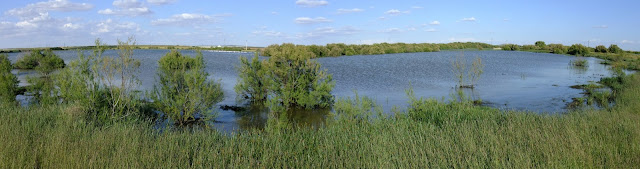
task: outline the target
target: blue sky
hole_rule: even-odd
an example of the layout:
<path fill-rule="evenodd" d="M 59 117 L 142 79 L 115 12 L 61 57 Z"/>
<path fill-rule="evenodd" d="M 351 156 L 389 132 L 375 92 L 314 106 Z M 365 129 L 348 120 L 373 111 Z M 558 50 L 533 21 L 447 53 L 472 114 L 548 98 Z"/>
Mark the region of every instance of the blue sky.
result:
<path fill-rule="evenodd" d="M 235 0 L 231 1 L 142 0 L 6 0 L 0 8 L 0 48 L 92 45 L 95 38 L 100 38 L 109 44 L 115 44 L 117 39 L 124 39 L 134 35 L 139 44 L 198 45 L 236 45 L 265 46 L 276 43 L 319 44 L 333 43 L 364 44 L 387 42 L 424 43 L 440 43 L 473 41 L 495 44 L 513 43 L 520 44 L 532 44 L 537 40 L 568 45 L 578 43 L 591 46 L 617 44 L 626 50 L 640 50 L 640 10 L 634 9 L 640 5 L 639 1 L 582 1 L 572 0 L 564 1 L 548 0 L 526 1 L 478 1 L 444 0 L 430 1 L 408 0 L 379 1 L 318 0 L 262 1 Z"/>

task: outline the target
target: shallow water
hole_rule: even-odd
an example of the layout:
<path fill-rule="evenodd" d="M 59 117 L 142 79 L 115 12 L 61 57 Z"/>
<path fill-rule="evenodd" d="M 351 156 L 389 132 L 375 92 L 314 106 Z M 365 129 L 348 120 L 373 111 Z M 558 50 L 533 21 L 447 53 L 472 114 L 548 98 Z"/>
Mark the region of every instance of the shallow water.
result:
<path fill-rule="evenodd" d="M 462 55 L 470 62 L 476 57 L 480 57 L 484 65 L 484 72 L 477 83 L 475 89 L 466 93 L 474 99 L 480 99 L 489 106 L 502 109 L 552 113 L 567 111 L 566 105 L 573 97 L 582 97 L 582 90 L 569 88 L 569 86 L 597 81 L 603 77 L 611 76 L 612 72 L 596 58 L 585 58 L 590 65 L 586 68 L 575 68 L 568 64 L 577 57 L 563 55 L 509 51 L 444 51 L 440 52 L 351 56 L 320 58 L 316 60 L 332 74 L 336 85 L 332 93 L 337 97 L 355 96 L 354 90 L 361 96 L 369 96 L 382 105 L 385 112 L 389 112 L 394 105 L 403 110 L 408 104 L 405 90 L 412 87 L 417 97 L 431 97 L 448 100 L 451 93 L 455 92 L 456 80 L 452 72 L 451 63 L 455 56 Z M 203 51 L 207 71 L 211 74 L 210 78 L 220 80 L 226 97 L 217 105 L 237 105 L 233 88 L 237 81 L 237 74 L 235 68 L 239 63 L 239 56 L 252 57 L 254 53 L 238 53 Z M 263 126 L 267 117 L 262 108 L 249 108 L 247 112 L 238 112 L 218 110 L 219 115 L 214 126 L 226 131 L 239 130 Z M 170 50 L 136 50 L 134 57 L 142 62 L 140 72 L 141 90 L 150 90 L 155 82 L 155 73 L 158 59 Z M 298 119 L 305 119 L 311 123 L 320 123 L 329 110 L 318 110 L 314 113 L 306 113 L 300 117 L 292 117 Z M 67 62 L 77 57 L 77 51 L 55 51 Z M 22 81 L 25 76 L 34 72 L 14 70 Z M 9 58 L 14 62 L 25 53 L 12 53 Z M 117 56 L 116 50 L 105 51 L 106 56 Z M 186 49 L 183 54 L 194 56 L 196 52 Z"/>

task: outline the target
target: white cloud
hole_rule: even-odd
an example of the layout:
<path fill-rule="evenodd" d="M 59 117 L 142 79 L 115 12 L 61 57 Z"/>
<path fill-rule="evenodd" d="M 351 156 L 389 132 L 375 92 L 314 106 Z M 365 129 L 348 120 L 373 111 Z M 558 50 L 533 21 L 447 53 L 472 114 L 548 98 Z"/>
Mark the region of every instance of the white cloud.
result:
<path fill-rule="evenodd" d="M 609 27 L 606 25 L 596 25 L 598 26 L 593 26 L 593 28 L 606 29 Z"/>
<path fill-rule="evenodd" d="M 433 21 L 428 24 L 430 25 L 440 25 L 441 23 L 440 22 L 436 20 L 437 21 Z"/>
<path fill-rule="evenodd" d="M 338 28 L 330 27 L 326 27 L 318 28 L 310 32 L 296 35 L 299 38 L 314 38 L 319 37 L 334 36 L 338 36 L 351 35 L 360 32 L 360 30 L 356 28 L 350 26 L 346 26 L 344 27 Z"/>
<path fill-rule="evenodd" d="M 398 28 L 390 28 L 388 29 L 387 29 L 379 31 L 379 32 L 384 33 L 398 33 L 403 32 L 403 30 Z"/>
<path fill-rule="evenodd" d="M 294 18 L 294 22 L 298 24 L 309 24 L 322 23 L 331 22 L 333 21 L 323 17 L 309 18 L 311 17 L 299 17 L 295 19 Z"/>
<path fill-rule="evenodd" d="M 325 6 L 329 4 L 328 1 L 322 0 L 298 0 L 294 3 L 297 5 L 304 7 L 312 7 Z"/>
<path fill-rule="evenodd" d="M 133 22 L 123 22 L 113 21 L 112 19 L 108 19 L 106 20 L 101 22 L 97 24 L 96 25 L 94 29 L 96 30 L 91 33 L 92 35 L 107 34 L 111 34 L 115 36 L 131 35 L 132 34 L 140 31 L 141 30 L 139 25 Z"/>
<path fill-rule="evenodd" d="M 427 29 L 424 31 L 429 32 L 435 32 L 439 31 L 433 28 L 429 28 L 431 29 Z"/>
<path fill-rule="evenodd" d="M 476 18 L 475 17 L 472 17 L 468 18 L 463 18 L 462 21 L 471 22 L 475 22 L 476 20 Z"/>
<path fill-rule="evenodd" d="M 279 15 L 279 13 L 274 11 L 274 12 L 269 13 L 272 15 Z"/>
<path fill-rule="evenodd" d="M 71 23 L 67 23 L 63 25 L 62 28 L 66 30 L 76 30 L 82 28 L 82 25 L 78 24 Z"/>
<path fill-rule="evenodd" d="M 94 6 L 90 4 L 84 3 L 73 3 L 66 0 L 50 0 L 45 2 L 40 2 L 29 4 L 22 8 L 15 8 L 7 11 L 6 14 L 22 18 L 31 18 L 40 15 L 40 13 L 46 13 L 50 11 L 60 11 L 64 12 L 77 11 L 84 11 L 92 9 Z"/>
<path fill-rule="evenodd" d="M 365 10 L 363 9 L 356 8 L 350 9 L 343 9 L 341 8 L 337 10 L 337 14 L 342 14 L 351 13 L 362 12 Z"/>
<path fill-rule="evenodd" d="M 172 3 L 176 1 L 177 0 L 147 0 L 148 3 L 156 5 L 164 5 Z"/>
<path fill-rule="evenodd" d="M 413 6 L 410 8 L 415 9 L 423 9 L 423 7 L 421 6 Z"/>
<path fill-rule="evenodd" d="M 508 22 L 511 20 L 506 18 L 504 19 L 503 20 L 503 21 Z"/>
<path fill-rule="evenodd" d="M 383 13 L 385 14 L 395 16 L 402 14 L 407 14 L 411 12 L 409 11 L 401 11 L 396 9 L 393 9 L 389 10 Z"/>
<path fill-rule="evenodd" d="M 414 27 L 409 27 L 408 29 L 407 27 L 407 31 L 414 31 L 418 29 Z"/>
<path fill-rule="evenodd" d="M 629 40 L 628 40 L 623 40 L 619 43 L 626 44 L 632 44 L 636 42 Z"/>
<path fill-rule="evenodd" d="M 116 7 L 116 9 L 112 9 L 108 8 L 103 10 L 99 10 L 98 13 L 101 14 L 109 15 L 128 16 L 139 16 L 151 14 L 153 13 L 150 9 L 140 2 L 136 0 L 116 0 L 111 4 Z"/>
<path fill-rule="evenodd" d="M 284 37 L 285 35 L 284 33 L 276 31 L 270 30 L 260 30 L 256 31 L 253 31 L 252 34 L 264 36 L 275 37 Z"/>
<path fill-rule="evenodd" d="M 173 25 L 177 26 L 184 25 L 190 25 L 207 24 L 219 22 L 221 19 L 221 17 L 225 17 L 230 16 L 232 15 L 227 13 L 223 14 L 213 15 L 212 16 L 208 15 L 192 13 L 182 13 L 184 14 L 180 14 L 174 15 L 169 18 L 163 19 L 159 19 L 151 21 L 152 25 Z"/>

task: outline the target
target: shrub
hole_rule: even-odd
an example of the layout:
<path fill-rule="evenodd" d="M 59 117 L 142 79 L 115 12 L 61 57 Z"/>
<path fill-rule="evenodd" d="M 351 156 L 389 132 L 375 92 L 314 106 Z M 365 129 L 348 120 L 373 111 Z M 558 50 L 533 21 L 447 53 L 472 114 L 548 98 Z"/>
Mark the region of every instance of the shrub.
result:
<path fill-rule="evenodd" d="M 544 41 L 536 41 L 535 44 L 535 46 L 537 46 L 541 48 L 544 48 L 546 45 Z"/>
<path fill-rule="evenodd" d="M 267 98 L 269 84 L 268 83 L 268 79 L 264 78 L 267 76 L 268 72 L 265 67 L 265 63 L 260 61 L 257 54 L 250 61 L 244 57 L 240 57 L 241 66 L 236 70 L 239 72 L 238 84 L 234 88 L 238 96 L 237 98 L 247 99 L 253 102 L 264 102 Z"/>
<path fill-rule="evenodd" d="M 18 85 L 18 81 L 16 76 L 15 75 L 11 73 L 12 67 L 13 68 L 7 54 L 0 54 L 0 101 L 5 102 L 11 102 L 15 101 L 15 97 L 17 92 Z"/>
<path fill-rule="evenodd" d="M 153 107 L 162 112 L 170 119 L 174 121 L 176 124 L 181 126 L 201 121 L 205 119 L 214 118 L 215 115 L 210 114 L 214 104 L 223 100 L 223 94 L 221 86 L 219 82 L 207 80 L 209 74 L 204 71 L 204 63 L 202 54 L 199 50 L 195 58 L 183 54 L 173 49 L 159 60 L 158 77 L 159 85 L 154 85 L 153 90 L 149 97 L 153 100 Z"/>
<path fill-rule="evenodd" d="M 606 53 L 607 53 L 607 48 L 603 45 L 598 45 L 597 47 L 596 45 L 595 52 Z"/>
<path fill-rule="evenodd" d="M 589 48 L 580 44 L 575 44 L 568 48 L 567 54 L 574 55 L 578 55 L 583 56 L 589 53 Z"/>
<path fill-rule="evenodd" d="M 236 87 L 238 93 L 249 97 L 254 100 L 262 100 L 266 99 L 262 95 L 267 85 L 266 103 L 274 111 L 281 112 L 292 107 L 299 107 L 308 109 L 330 107 L 333 103 L 333 97 L 330 93 L 334 86 L 331 75 L 320 69 L 320 64 L 311 59 L 315 57 L 314 53 L 304 46 L 289 44 L 284 44 L 280 45 L 271 45 L 267 52 L 270 56 L 268 60 L 259 63 L 256 57 L 250 62 L 247 60 L 241 60 L 242 64 L 239 69 L 240 79 Z M 341 44 L 331 44 L 332 49 L 340 48 Z M 264 77 L 259 75 L 264 73 Z"/>
<path fill-rule="evenodd" d="M 63 60 L 50 50 L 33 50 L 30 54 L 23 57 L 18 60 L 15 65 L 15 68 L 20 69 L 36 69 L 41 72 L 47 74 L 58 68 L 63 68 L 65 65 Z"/>
<path fill-rule="evenodd" d="M 549 46 L 548 46 L 550 51 L 552 52 L 550 53 L 559 54 L 565 54 L 567 53 L 567 49 L 564 45 L 560 44 L 549 44 Z"/>
<path fill-rule="evenodd" d="M 612 53 L 621 53 L 624 51 L 616 45 L 615 44 L 611 44 L 608 49 L 609 52 Z"/>
<path fill-rule="evenodd" d="M 511 51 L 515 51 L 519 50 L 520 46 L 519 48 L 519 45 L 513 44 L 504 44 L 502 47 L 503 50 Z"/>

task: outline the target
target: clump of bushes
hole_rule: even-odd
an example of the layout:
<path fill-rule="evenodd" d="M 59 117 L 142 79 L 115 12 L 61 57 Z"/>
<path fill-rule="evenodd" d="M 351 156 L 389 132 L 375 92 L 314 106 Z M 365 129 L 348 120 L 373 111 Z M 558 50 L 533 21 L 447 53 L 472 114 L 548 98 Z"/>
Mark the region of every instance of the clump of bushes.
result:
<path fill-rule="evenodd" d="M 265 61 L 260 62 L 255 55 L 251 62 L 241 57 L 242 65 L 238 68 L 239 74 L 239 81 L 235 89 L 242 96 L 254 102 L 260 102 L 267 103 L 271 110 L 277 112 L 281 112 L 293 107 L 299 107 L 308 109 L 330 107 L 333 103 L 334 99 L 330 92 L 335 85 L 330 74 L 320 68 L 320 64 L 311 59 L 315 57 L 313 52 L 306 47 L 292 44 L 283 44 L 281 45 L 273 46 L 269 51 L 270 58 Z"/>
<path fill-rule="evenodd" d="M 589 53 L 589 48 L 581 44 L 575 44 L 568 48 L 567 54 L 574 55 L 578 55 L 583 56 Z"/>
<path fill-rule="evenodd" d="M 548 46 L 550 51 L 552 52 L 550 53 L 559 54 L 566 54 L 568 49 L 564 45 L 560 44 L 549 44 L 549 46 Z"/>
<path fill-rule="evenodd" d="M 51 50 L 34 50 L 28 55 L 26 55 L 18 60 L 15 64 L 15 68 L 20 69 L 39 69 L 39 71 L 50 72 L 56 69 L 61 68 L 65 66 L 64 60 L 58 56 Z"/>
<path fill-rule="evenodd" d="M 15 101 L 15 97 L 17 92 L 18 86 L 18 82 L 17 77 L 13 74 L 11 72 L 12 68 L 13 68 L 7 54 L 0 54 L 0 101 L 7 102 L 11 102 Z"/>
<path fill-rule="evenodd" d="M 612 53 L 621 53 L 624 51 L 616 45 L 615 44 L 611 44 L 608 49 L 609 52 Z"/>
<path fill-rule="evenodd" d="M 215 114 L 211 113 L 213 105 L 223 100 L 223 94 L 220 82 L 212 81 L 207 79 L 209 75 L 205 70 L 202 53 L 198 51 L 196 57 L 191 57 L 183 54 L 173 49 L 159 60 L 158 77 L 159 85 L 154 85 L 153 91 L 149 94 L 153 102 L 152 104 L 154 108 L 162 112 L 171 120 L 176 124 L 180 126 L 201 122 L 206 119 L 213 118 Z"/>
<path fill-rule="evenodd" d="M 502 50 L 512 51 L 516 51 L 520 49 L 520 46 L 515 44 L 505 44 L 502 46 Z"/>
<path fill-rule="evenodd" d="M 596 45 L 595 52 L 606 53 L 607 53 L 607 48 L 603 45 L 598 45 L 597 47 Z"/>

